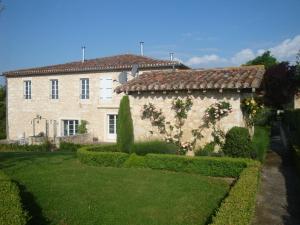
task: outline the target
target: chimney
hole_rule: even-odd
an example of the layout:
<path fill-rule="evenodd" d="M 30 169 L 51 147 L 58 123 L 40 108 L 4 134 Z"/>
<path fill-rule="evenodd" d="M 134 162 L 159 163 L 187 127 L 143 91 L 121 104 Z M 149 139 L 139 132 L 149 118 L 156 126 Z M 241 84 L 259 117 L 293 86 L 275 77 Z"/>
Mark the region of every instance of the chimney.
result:
<path fill-rule="evenodd" d="M 87 47 L 83 46 L 82 47 L 82 63 L 84 63 L 85 59 L 85 48 Z"/>
<path fill-rule="evenodd" d="M 141 56 L 144 56 L 144 43 L 142 40 L 140 43 L 140 52 Z"/>
<path fill-rule="evenodd" d="M 174 53 L 169 53 L 170 59 L 170 61 L 174 61 L 173 60 Z"/>

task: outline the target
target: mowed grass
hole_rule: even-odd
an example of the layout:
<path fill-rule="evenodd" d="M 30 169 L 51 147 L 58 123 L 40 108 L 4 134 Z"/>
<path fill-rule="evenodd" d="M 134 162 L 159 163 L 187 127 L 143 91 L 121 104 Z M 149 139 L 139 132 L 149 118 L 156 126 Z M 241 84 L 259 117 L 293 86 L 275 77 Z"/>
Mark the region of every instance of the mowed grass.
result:
<path fill-rule="evenodd" d="M 104 224 L 141 225 L 154 224 L 158 225 L 177 224 L 205 224 L 227 193 L 230 185 L 222 179 L 211 178 L 193 174 L 179 173 L 147 169 L 105 168 L 84 165 L 77 160 L 75 153 L 0 153 L 0 168 L 19 184 L 22 191 L 22 196 L 25 207 L 32 216 L 30 224 L 93 225 Z"/>

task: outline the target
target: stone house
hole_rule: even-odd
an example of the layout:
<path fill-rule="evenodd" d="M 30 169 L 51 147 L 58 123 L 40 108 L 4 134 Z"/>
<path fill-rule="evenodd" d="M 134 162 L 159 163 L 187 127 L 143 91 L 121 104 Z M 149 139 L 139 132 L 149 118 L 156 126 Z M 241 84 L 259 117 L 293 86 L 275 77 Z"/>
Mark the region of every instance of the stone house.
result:
<path fill-rule="evenodd" d="M 6 77 L 7 93 L 7 138 L 11 140 L 23 140 L 42 133 L 51 138 L 66 136 L 73 136 L 78 133 L 78 125 L 84 120 L 88 122 L 87 127 L 90 140 L 105 142 L 114 142 L 116 138 L 116 121 L 119 104 L 122 94 L 116 94 L 113 90 L 118 86 L 142 74 L 146 71 L 183 70 L 188 69 L 188 67 L 179 62 L 168 60 L 160 60 L 142 56 L 129 54 L 120 55 L 95 59 L 42 67 L 5 72 L 2 74 Z"/>
<path fill-rule="evenodd" d="M 241 66 L 243 67 L 199 70 L 156 71 L 145 73 L 138 77 L 116 88 L 116 93 L 127 93 L 130 98 L 131 112 L 133 121 L 135 141 L 139 141 L 153 139 L 162 139 L 163 135 L 159 133 L 157 129 L 152 126 L 150 121 L 141 119 L 144 104 L 152 103 L 157 109 L 161 109 L 168 122 L 174 122 L 174 113 L 171 108 L 173 99 L 190 97 L 193 101 L 193 105 L 189 113 L 183 128 L 183 140 L 188 141 L 192 139 L 191 131 L 204 124 L 203 117 L 207 108 L 216 102 L 225 101 L 230 103 L 232 107 L 232 112 L 226 117 L 219 121 L 218 127 L 225 132 L 233 126 L 245 126 L 243 115 L 241 109 L 241 99 L 253 96 L 260 87 L 265 70 L 263 66 Z M 207 128 L 202 131 L 204 137 L 196 144 L 202 145 L 212 140 L 211 132 L 211 128 Z"/>

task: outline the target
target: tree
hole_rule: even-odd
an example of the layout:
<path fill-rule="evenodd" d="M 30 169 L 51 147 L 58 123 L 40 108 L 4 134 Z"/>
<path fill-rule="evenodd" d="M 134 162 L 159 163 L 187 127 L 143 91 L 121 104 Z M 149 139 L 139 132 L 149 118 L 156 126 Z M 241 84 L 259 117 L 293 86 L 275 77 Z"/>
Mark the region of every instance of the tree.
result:
<path fill-rule="evenodd" d="M 278 109 L 281 109 L 285 107 L 285 105 L 292 102 L 295 91 L 295 66 L 290 66 L 288 62 L 282 62 L 278 64 L 267 69 L 263 81 L 263 88 L 265 93 L 264 98 L 264 103 L 268 106 Z"/>
<path fill-rule="evenodd" d="M 121 101 L 118 113 L 117 126 L 117 144 L 119 151 L 126 152 L 130 152 L 134 141 L 133 124 L 130 109 L 130 105 L 129 98 L 127 95 L 123 97 Z"/>
<path fill-rule="evenodd" d="M 263 55 L 258 56 L 254 59 L 247 62 L 245 65 L 264 65 L 266 69 L 268 69 L 273 66 L 277 65 L 279 63 L 275 57 L 271 55 L 270 51 L 267 51 L 262 54 Z"/>

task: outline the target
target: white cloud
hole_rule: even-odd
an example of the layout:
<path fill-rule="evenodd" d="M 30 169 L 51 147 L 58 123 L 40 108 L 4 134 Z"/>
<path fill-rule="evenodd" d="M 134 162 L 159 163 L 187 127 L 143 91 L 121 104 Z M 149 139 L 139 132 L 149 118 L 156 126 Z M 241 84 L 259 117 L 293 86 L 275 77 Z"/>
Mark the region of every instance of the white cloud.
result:
<path fill-rule="evenodd" d="M 298 35 L 293 38 L 284 40 L 282 43 L 269 49 L 274 56 L 280 60 L 289 60 L 294 59 L 296 54 L 297 54 L 300 49 L 300 35 Z"/>
<path fill-rule="evenodd" d="M 190 66 L 201 65 L 208 65 L 218 63 L 223 63 L 227 61 L 226 59 L 219 56 L 215 54 L 210 54 L 212 55 L 206 55 L 198 57 L 198 56 L 191 57 L 186 63 L 186 64 Z"/>
<path fill-rule="evenodd" d="M 248 49 L 244 49 L 236 53 L 230 60 L 233 64 L 238 65 L 242 64 L 256 57 L 255 53 L 251 49 L 247 48 Z"/>
<path fill-rule="evenodd" d="M 221 57 L 220 55 L 214 54 L 199 56 L 192 56 L 184 63 L 190 66 L 202 66 L 206 67 L 219 66 L 228 66 L 235 65 L 235 66 L 243 64 L 250 60 L 251 60 L 267 51 L 267 50 L 271 51 L 271 54 L 276 57 L 280 61 L 290 61 L 290 62 L 295 60 L 296 55 L 300 49 L 300 35 L 298 35 L 293 38 L 287 39 L 283 41 L 277 45 L 267 49 L 262 49 L 254 50 L 249 48 L 243 49 L 236 53 L 232 56 L 227 58 Z"/>

